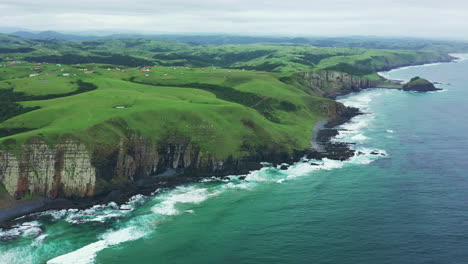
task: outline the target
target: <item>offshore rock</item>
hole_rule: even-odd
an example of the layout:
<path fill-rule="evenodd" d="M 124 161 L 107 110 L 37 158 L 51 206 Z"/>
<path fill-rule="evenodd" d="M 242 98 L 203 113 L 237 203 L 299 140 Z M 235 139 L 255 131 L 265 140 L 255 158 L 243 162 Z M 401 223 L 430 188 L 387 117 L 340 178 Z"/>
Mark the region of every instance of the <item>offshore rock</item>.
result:
<path fill-rule="evenodd" d="M 411 91 L 424 92 L 441 90 L 443 89 L 436 88 L 434 84 L 425 79 L 418 77 L 414 77 L 407 83 L 403 86 L 403 90 L 406 91 Z"/>

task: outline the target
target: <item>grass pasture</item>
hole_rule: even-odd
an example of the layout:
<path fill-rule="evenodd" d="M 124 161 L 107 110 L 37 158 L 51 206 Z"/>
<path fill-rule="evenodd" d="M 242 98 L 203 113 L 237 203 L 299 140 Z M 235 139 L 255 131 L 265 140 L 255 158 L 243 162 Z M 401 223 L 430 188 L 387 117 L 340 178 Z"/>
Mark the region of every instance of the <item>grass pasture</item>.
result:
<path fill-rule="evenodd" d="M 19 103 L 24 107 L 39 107 L 39 109 L 16 116 L 1 123 L 0 129 L 14 129 L 27 128 L 28 131 L 8 136 L 0 139 L 5 141 L 13 139 L 18 143 L 24 142 L 34 137 L 39 137 L 52 144 L 60 137 L 71 136 L 91 145 L 99 143 L 114 144 L 126 136 L 128 127 L 134 132 L 152 140 L 170 142 L 190 141 L 200 146 L 202 150 L 221 157 L 246 155 L 253 148 L 269 145 L 276 146 L 285 151 L 307 147 L 314 122 L 326 118 L 324 110 L 319 107 L 319 103 L 334 103 L 330 100 L 308 95 L 299 89 L 280 82 L 274 74 L 270 73 L 220 69 L 195 69 L 172 67 L 152 67 L 148 73 L 135 68 L 122 70 L 104 68 L 99 65 L 80 65 L 96 71 L 90 75 L 78 70 L 77 75 L 70 78 L 52 74 L 49 79 L 64 85 L 62 90 L 56 85 L 27 88 L 37 77 L 28 77 L 4 80 L 0 82 L 1 88 L 8 88 L 8 82 L 14 84 L 14 89 L 31 95 L 60 93 L 74 89 L 69 80 L 77 79 L 93 84 L 99 88 L 88 92 L 45 100 L 24 101 Z M 236 95 L 254 95 L 257 100 L 246 104 L 220 99 L 227 90 Z M 210 85 L 220 87 L 216 94 L 202 89 Z M 267 118 L 262 108 L 268 108 L 268 114 L 276 118 L 275 123 Z M 294 106 L 293 110 L 282 107 L 286 101 Z M 192 89 L 190 84 L 198 84 Z"/>

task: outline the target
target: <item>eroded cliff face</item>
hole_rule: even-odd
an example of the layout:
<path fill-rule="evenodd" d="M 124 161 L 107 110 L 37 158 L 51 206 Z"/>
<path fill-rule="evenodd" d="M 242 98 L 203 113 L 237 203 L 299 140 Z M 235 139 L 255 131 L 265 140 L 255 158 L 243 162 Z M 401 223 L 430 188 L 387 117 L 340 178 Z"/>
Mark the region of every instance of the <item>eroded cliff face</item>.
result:
<path fill-rule="evenodd" d="M 29 196 L 39 196 L 53 198 L 60 196 L 81 196 L 92 195 L 96 181 L 96 176 L 95 169 L 91 164 L 91 156 L 84 145 L 74 141 L 68 140 L 56 145 L 55 147 L 51 147 L 39 140 L 34 140 L 24 145 L 20 157 L 15 156 L 14 154 L 2 151 L 0 153 L 0 181 L 5 187 L 8 193 L 12 196 L 18 199 Z"/>
<path fill-rule="evenodd" d="M 18 156 L 8 152 L 0 151 L 0 183 L 4 185 L 9 195 L 17 199 L 29 197 L 64 198 L 90 197 L 105 194 L 138 181 L 154 177 L 181 174 L 198 177 L 239 173 L 246 173 L 251 170 L 260 168 L 260 162 L 265 161 L 281 162 L 291 158 L 285 153 L 279 153 L 272 149 L 265 148 L 251 156 L 246 158 L 218 158 L 202 152 L 191 143 L 165 144 L 160 146 L 140 136 L 133 135 L 128 138 L 120 141 L 119 146 L 113 148 L 98 146 L 91 150 L 75 140 L 67 140 L 53 147 L 49 146 L 42 141 L 36 139 L 22 146 L 22 153 Z"/>
<path fill-rule="evenodd" d="M 346 159 L 352 153 L 325 147 L 325 151 L 316 151 L 311 147 L 291 152 L 286 152 L 276 145 L 258 146 L 249 148 L 247 157 L 218 157 L 202 150 L 190 141 L 177 139 L 177 141 L 165 140 L 155 142 L 130 131 L 126 136 L 115 144 L 107 145 L 86 145 L 74 139 L 65 139 L 52 146 L 39 139 L 35 138 L 24 144 L 18 154 L 0 150 L 0 182 L 8 194 L 2 192 L 0 207 L 0 223 L 28 213 L 52 209 L 73 208 L 83 208 L 98 203 L 106 203 L 111 201 L 124 202 L 130 197 L 138 193 L 148 194 L 161 187 L 169 187 L 177 184 L 192 182 L 199 177 L 234 175 L 241 175 L 262 168 L 261 162 L 270 162 L 274 164 L 293 163 L 305 156 L 316 158 Z M 348 119 L 352 111 L 341 104 L 328 99 L 313 107 L 319 107 L 330 124 L 337 124 Z"/>
<path fill-rule="evenodd" d="M 22 146 L 21 154 L 15 154 L 0 150 L 0 183 L 4 185 L 9 195 L 17 199 L 21 199 L 26 197 L 67 198 L 72 197 L 77 198 L 104 195 L 116 189 L 123 188 L 136 182 L 161 176 L 182 175 L 193 177 L 198 177 L 247 173 L 252 170 L 261 168 L 261 162 L 283 163 L 296 161 L 310 150 L 306 147 L 302 150 L 291 153 L 287 153 L 275 146 L 259 146 L 254 149 L 249 150 L 249 155 L 242 157 L 218 157 L 203 151 L 196 145 L 188 141 L 180 140 L 173 142 L 166 140 L 155 142 L 130 131 L 125 138 L 121 138 L 117 144 L 109 145 L 94 145 L 90 147 L 73 139 L 63 140 L 53 146 L 48 145 L 40 139 L 33 139 Z M 340 122 L 342 118 L 346 118 L 349 110 L 341 104 L 330 100 L 321 103 L 320 107 L 326 119 L 336 122 Z"/>
<path fill-rule="evenodd" d="M 366 88 L 378 86 L 379 81 L 372 81 L 365 78 L 354 76 L 346 73 L 333 71 L 315 71 L 313 72 L 306 72 L 298 73 L 292 76 L 292 79 L 297 82 L 307 90 L 307 92 L 313 95 L 320 96 L 334 97 L 343 94 L 359 91 Z"/>

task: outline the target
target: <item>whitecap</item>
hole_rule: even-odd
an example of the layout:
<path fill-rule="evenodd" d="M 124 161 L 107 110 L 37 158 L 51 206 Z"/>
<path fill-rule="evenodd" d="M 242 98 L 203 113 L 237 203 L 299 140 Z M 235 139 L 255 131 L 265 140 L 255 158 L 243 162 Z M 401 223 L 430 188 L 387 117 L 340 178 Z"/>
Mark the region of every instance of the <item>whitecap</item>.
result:
<path fill-rule="evenodd" d="M 236 189 L 251 190 L 251 188 L 253 185 L 251 183 L 247 182 L 243 181 L 245 182 L 237 183 L 230 182 L 222 186 L 222 189 Z"/>
<path fill-rule="evenodd" d="M 30 245 L 37 247 L 37 246 L 41 246 L 43 244 L 44 240 L 48 235 L 47 234 L 43 234 L 39 236 L 32 242 L 32 244 Z"/>
<path fill-rule="evenodd" d="M 361 134 L 358 134 L 353 136 L 352 135 L 351 140 L 356 141 L 363 141 L 369 138 Z"/>
<path fill-rule="evenodd" d="M 0 240 L 8 240 L 15 239 L 21 236 L 30 238 L 34 238 L 40 235 L 43 231 L 40 224 L 36 221 L 31 221 L 33 222 L 26 222 L 21 224 L 15 225 L 11 228 L 7 229 L 0 229 Z"/>
<path fill-rule="evenodd" d="M 96 205 L 90 208 L 83 210 L 73 211 L 69 212 L 68 211 L 64 221 L 75 224 L 80 224 L 90 222 L 99 222 L 103 223 L 108 221 L 112 219 L 123 217 L 128 211 L 124 210 L 120 210 L 120 207 L 116 203 L 112 202 L 106 205 Z"/>
<path fill-rule="evenodd" d="M 161 203 L 152 207 L 151 209 L 153 213 L 163 215 L 176 215 L 180 212 L 175 208 L 175 202 L 171 201 L 165 201 Z"/>
<path fill-rule="evenodd" d="M 151 209 L 153 213 L 161 215 L 176 215 L 180 213 L 176 208 L 176 204 L 180 203 L 185 204 L 187 203 L 192 204 L 197 204 L 202 202 L 206 200 L 210 197 L 215 196 L 219 194 L 219 192 L 208 192 L 208 188 L 198 188 L 194 186 L 181 186 L 183 187 L 178 187 L 172 191 L 168 192 L 167 194 L 156 198 L 164 200 L 158 204 L 154 205 Z"/>
<path fill-rule="evenodd" d="M 48 261 L 47 264 L 86 264 L 93 263 L 96 256 L 98 252 L 113 245 L 117 245 L 122 243 L 139 239 L 145 236 L 145 232 L 141 230 L 134 226 L 130 226 L 116 231 L 110 231 L 102 235 L 100 240 L 96 242 L 90 244 L 72 252 L 57 257 Z"/>
<path fill-rule="evenodd" d="M 137 206 L 140 206 L 147 202 L 148 199 L 150 199 L 146 196 L 139 194 L 130 198 L 128 202 L 124 204 L 122 204 L 119 208 L 119 210 L 129 211 L 133 211 Z"/>

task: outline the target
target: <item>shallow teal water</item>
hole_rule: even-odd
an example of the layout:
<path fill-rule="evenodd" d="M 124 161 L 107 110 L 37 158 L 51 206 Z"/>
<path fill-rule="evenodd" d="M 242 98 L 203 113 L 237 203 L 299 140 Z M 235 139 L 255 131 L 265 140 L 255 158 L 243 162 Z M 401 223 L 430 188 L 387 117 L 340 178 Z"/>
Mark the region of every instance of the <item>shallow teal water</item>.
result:
<path fill-rule="evenodd" d="M 347 124 L 337 140 L 356 142 L 356 148 L 365 154 L 344 163 L 326 160 L 320 167 L 300 162 L 285 172 L 270 167 L 248 175 L 249 182 L 212 180 L 155 194 L 150 197 L 136 197 L 128 204 L 120 208 L 112 204 L 83 211 L 62 211 L 48 212 L 34 222 L 29 222 L 14 230 L 1 233 L 4 239 L 0 243 L 0 263 L 120 263 L 468 263 L 468 119 L 468 59 L 459 62 L 408 68 L 386 73 L 390 78 L 408 79 L 417 75 L 442 83 L 443 92 L 426 93 L 422 94 L 390 90 L 371 89 L 342 99 L 345 104 L 359 107 L 370 114 L 357 117 Z M 369 154 L 375 150 L 388 155 L 384 157 Z"/>

